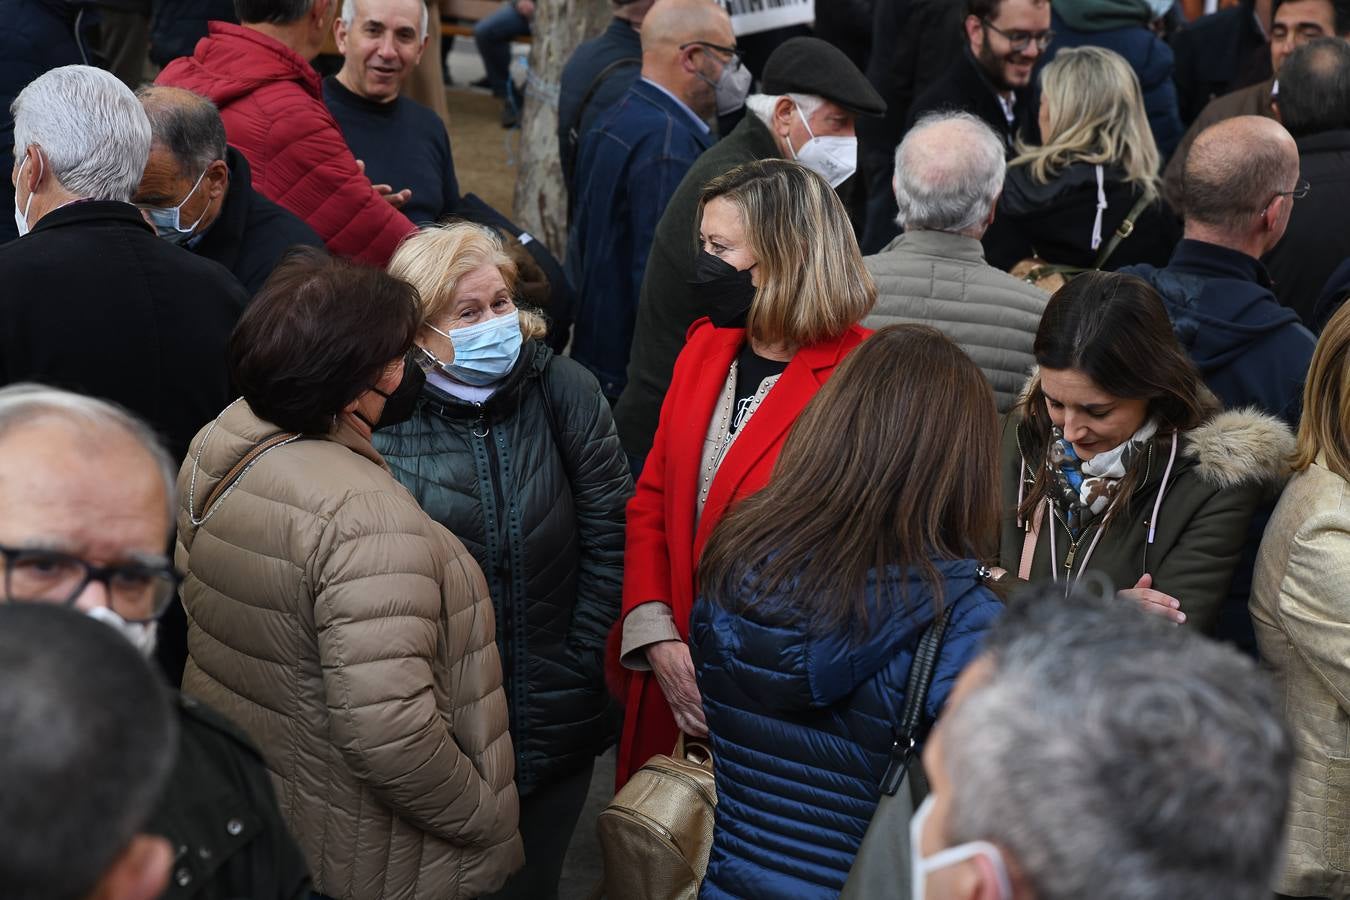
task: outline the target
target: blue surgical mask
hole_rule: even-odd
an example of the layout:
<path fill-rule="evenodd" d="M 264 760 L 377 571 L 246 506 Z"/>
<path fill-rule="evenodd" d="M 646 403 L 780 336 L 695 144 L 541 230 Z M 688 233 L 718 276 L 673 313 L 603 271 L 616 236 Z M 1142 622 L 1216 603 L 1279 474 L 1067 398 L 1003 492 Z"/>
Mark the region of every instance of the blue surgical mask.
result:
<path fill-rule="evenodd" d="M 445 332 L 428 324 L 428 328 L 451 341 L 454 349 L 454 360 L 449 363 L 440 363 L 441 368 L 447 375 L 464 384 L 479 387 L 493 384 L 509 373 L 518 359 L 523 340 L 517 312 L 512 312 L 474 325 Z"/>
<path fill-rule="evenodd" d="M 182 201 L 175 206 L 166 208 L 142 205 L 141 207 L 149 217 L 159 237 L 175 244 L 181 244 L 191 237 L 195 229 L 205 215 L 205 208 L 200 217 L 184 229 L 181 224 L 181 208 L 193 195 L 201 184 L 206 173 L 205 168 L 202 173 Z"/>

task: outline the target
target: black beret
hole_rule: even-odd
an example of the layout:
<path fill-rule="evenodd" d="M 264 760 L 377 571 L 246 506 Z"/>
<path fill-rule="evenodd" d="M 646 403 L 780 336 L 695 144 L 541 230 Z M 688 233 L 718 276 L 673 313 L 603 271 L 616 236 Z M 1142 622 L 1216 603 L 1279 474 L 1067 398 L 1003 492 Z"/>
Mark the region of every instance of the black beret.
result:
<path fill-rule="evenodd" d="M 802 36 L 789 39 L 774 49 L 765 63 L 761 84 L 762 92 L 769 95 L 793 93 L 819 96 L 857 114 L 880 116 L 886 112 L 886 103 L 855 64 L 838 48 L 819 38 Z"/>

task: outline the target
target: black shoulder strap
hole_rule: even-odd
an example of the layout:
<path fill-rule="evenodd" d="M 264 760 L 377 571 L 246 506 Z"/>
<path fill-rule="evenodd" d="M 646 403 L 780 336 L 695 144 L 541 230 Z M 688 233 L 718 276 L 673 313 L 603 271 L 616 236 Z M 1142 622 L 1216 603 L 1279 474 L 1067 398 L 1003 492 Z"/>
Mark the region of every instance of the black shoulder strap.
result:
<path fill-rule="evenodd" d="M 620 69 L 635 66 L 641 66 L 642 62 L 641 57 L 624 57 L 610 63 L 601 70 L 591 81 L 578 106 L 575 119 L 569 127 L 570 136 L 574 142 L 579 139 L 579 132 L 586 110 L 601 86 L 609 77 Z"/>
<path fill-rule="evenodd" d="M 950 619 L 950 606 L 943 609 L 924 632 L 912 661 L 907 681 L 905 701 L 900 723 L 896 731 L 887 769 L 881 781 L 882 794 L 893 796 L 899 788 L 917 750 L 917 743 L 924 730 L 924 713 L 933 677 Z"/>
<path fill-rule="evenodd" d="M 567 449 L 562 440 L 561 429 L 558 421 L 548 385 L 549 371 L 555 358 L 551 355 L 539 375 L 540 389 L 546 417 L 553 441 L 561 459 L 565 476 L 569 483 L 569 490 L 574 487 L 576 480 L 576 474 L 573 470 L 570 456 Z"/>

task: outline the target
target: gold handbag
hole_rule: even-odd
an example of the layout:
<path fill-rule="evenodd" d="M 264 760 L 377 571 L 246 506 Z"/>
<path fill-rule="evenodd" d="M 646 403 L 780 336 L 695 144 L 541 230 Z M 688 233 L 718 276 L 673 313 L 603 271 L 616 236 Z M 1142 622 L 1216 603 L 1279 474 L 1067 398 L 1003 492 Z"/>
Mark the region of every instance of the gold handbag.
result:
<path fill-rule="evenodd" d="M 708 745 L 680 736 L 672 755 L 653 755 L 629 780 L 598 817 L 597 828 L 604 864 L 604 896 L 619 900 L 695 900 L 706 871 L 712 842 L 716 793 L 711 752 Z"/>

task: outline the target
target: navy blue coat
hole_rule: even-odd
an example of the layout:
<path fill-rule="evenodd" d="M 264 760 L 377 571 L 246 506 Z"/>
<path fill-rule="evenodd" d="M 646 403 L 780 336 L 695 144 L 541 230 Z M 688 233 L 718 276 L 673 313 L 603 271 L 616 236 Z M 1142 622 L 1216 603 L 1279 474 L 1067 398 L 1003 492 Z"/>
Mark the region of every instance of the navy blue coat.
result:
<path fill-rule="evenodd" d="M 701 898 L 835 898 L 841 890 L 879 798 L 879 787 L 902 708 L 913 653 L 935 610 L 930 588 L 916 572 L 890 569 L 883 592 L 869 585 L 870 630 L 861 641 L 851 642 L 847 633 L 812 635 L 789 611 L 783 597 L 761 598 L 738 614 L 704 598 L 697 601 L 690 619 L 690 643 L 713 745 L 718 798 L 713 846 Z M 977 655 L 982 637 L 1003 607 L 978 578 L 976 561 L 937 562 L 946 604 L 954 610 L 926 707 L 931 717 L 940 711 L 959 672 Z M 909 590 L 908 603 L 898 595 L 902 584 Z"/>
<path fill-rule="evenodd" d="M 1144 265 L 1127 267 L 1118 271 L 1143 277 L 1160 293 L 1179 341 L 1196 364 L 1209 388 L 1218 396 L 1226 409 L 1253 406 L 1282 419 L 1296 429 L 1301 411 L 1302 390 L 1316 341 L 1294 311 L 1278 304 L 1265 268 L 1258 260 L 1237 251 L 1191 239 L 1181 240 L 1165 269 Z"/>
<path fill-rule="evenodd" d="M 624 387 L 643 280 L 657 227 L 670 200 L 695 161 L 713 143 L 713 137 L 688 108 L 650 82 L 639 80 L 614 107 L 605 112 L 581 141 L 576 174 L 576 195 L 565 270 L 575 291 L 572 357 L 595 374 L 606 397 L 617 398 Z"/>

